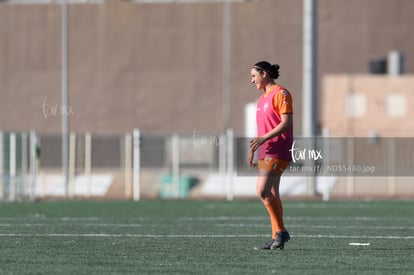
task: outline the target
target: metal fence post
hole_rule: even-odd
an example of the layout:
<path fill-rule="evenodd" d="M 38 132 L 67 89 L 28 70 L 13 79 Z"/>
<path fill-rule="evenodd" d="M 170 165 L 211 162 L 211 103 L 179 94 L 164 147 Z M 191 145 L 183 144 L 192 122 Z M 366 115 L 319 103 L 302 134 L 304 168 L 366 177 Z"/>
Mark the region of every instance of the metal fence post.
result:
<path fill-rule="evenodd" d="M 173 190 L 173 194 L 174 198 L 179 196 L 179 191 L 180 171 L 180 139 L 178 135 L 179 134 L 173 134 L 172 139 L 172 172 Z"/>
<path fill-rule="evenodd" d="M 226 141 L 227 147 L 227 166 L 226 185 L 227 189 L 226 196 L 227 200 L 231 201 L 234 197 L 233 183 L 234 169 L 234 133 L 233 129 L 227 129 L 226 133 L 227 139 L 227 143 Z"/>
<path fill-rule="evenodd" d="M 29 142 L 30 146 L 30 160 L 29 164 L 30 176 L 30 181 L 29 179 L 30 185 L 30 200 L 35 200 L 36 196 L 36 188 L 37 170 L 37 166 L 38 160 L 37 162 L 38 154 L 38 143 L 36 133 L 33 131 L 31 131 L 30 134 Z"/>
<path fill-rule="evenodd" d="M 124 156 L 125 160 L 124 161 L 125 165 L 124 169 L 125 175 L 124 174 L 125 179 L 124 188 L 124 194 L 126 198 L 130 198 L 131 196 L 132 186 L 131 181 L 132 183 L 132 148 L 131 144 L 132 140 L 132 137 L 130 133 L 125 134 L 124 143 L 125 143 L 124 150 Z"/>
<path fill-rule="evenodd" d="M 219 139 L 219 160 L 218 169 L 220 176 L 225 175 L 226 171 L 226 150 L 227 152 L 226 145 L 226 135 L 224 134 L 220 134 Z"/>
<path fill-rule="evenodd" d="M 69 144 L 69 180 L 68 197 L 71 198 L 74 196 L 75 192 L 75 170 L 76 150 L 76 134 L 74 133 L 70 133 Z"/>
<path fill-rule="evenodd" d="M 86 133 L 85 136 L 85 143 L 84 164 L 84 169 L 86 184 L 87 185 L 86 192 L 86 197 L 90 197 L 91 193 L 91 180 L 92 166 L 91 162 L 92 146 L 92 140 L 91 133 Z"/>
<path fill-rule="evenodd" d="M 14 196 L 16 196 L 15 191 L 16 193 L 16 134 L 14 133 L 10 133 L 9 148 L 10 151 L 9 156 L 9 173 L 10 177 L 9 186 L 9 200 L 11 201 L 15 201 L 16 197 Z"/>
<path fill-rule="evenodd" d="M 19 135 L 21 135 L 21 139 L 20 144 L 21 144 L 20 163 L 21 167 L 20 171 L 20 175 L 17 187 L 17 193 L 19 197 L 24 198 L 29 194 L 29 185 L 30 183 L 28 175 L 29 174 L 28 167 L 28 158 L 29 154 L 28 143 L 28 134 L 27 132 L 23 132 Z"/>
<path fill-rule="evenodd" d="M 133 132 L 133 200 L 135 201 L 139 201 L 140 199 L 140 130 L 138 129 L 134 129 Z"/>

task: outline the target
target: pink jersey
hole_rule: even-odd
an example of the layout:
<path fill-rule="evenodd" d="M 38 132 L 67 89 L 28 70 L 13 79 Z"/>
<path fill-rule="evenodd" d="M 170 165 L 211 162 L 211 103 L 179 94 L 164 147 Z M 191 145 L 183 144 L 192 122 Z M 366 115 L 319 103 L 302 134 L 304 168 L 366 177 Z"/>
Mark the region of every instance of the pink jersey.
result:
<path fill-rule="evenodd" d="M 258 101 L 256 118 L 258 130 L 258 136 L 263 136 L 281 123 L 281 114 L 289 113 L 293 113 L 292 98 L 289 92 L 281 86 L 276 85 L 275 89 L 268 94 L 267 95 L 263 94 Z M 259 147 L 258 158 L 260 161 L 268 157 L 289 161 L 291 160 L 291 155 L 290 151 L 293 141 L 293 126 L 280 135 L 268 140 Z"/>

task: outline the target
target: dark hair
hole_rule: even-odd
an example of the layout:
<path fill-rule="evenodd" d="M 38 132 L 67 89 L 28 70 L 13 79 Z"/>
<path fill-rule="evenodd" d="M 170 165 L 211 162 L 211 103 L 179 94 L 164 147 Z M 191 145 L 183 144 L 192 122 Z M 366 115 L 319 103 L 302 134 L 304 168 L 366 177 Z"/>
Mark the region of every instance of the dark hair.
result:
<path fill-rule="evenodd" d="M 267 71 L 269 75 L 272 79 L 276 79 L 278 78 L 280 74 L 279 72 L 280 66 L 277 64 L 273 64 L 272 66 L 269 62 L 265 61 L 261 61 L 257 63 L 252 67 L 255 68 L 258 72 Z"/>

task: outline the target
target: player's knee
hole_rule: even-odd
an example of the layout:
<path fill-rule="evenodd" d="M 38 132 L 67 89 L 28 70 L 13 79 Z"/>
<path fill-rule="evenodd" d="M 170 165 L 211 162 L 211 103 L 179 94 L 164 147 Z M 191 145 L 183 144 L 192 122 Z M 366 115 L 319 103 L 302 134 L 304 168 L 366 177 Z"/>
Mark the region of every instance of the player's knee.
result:
<path fill-rule="evenodd" d="M 271 196 L 271 192 L 270 192 L 266 190 L 257 190 L 257 194 L 261 200 L 269 200 Z"/>

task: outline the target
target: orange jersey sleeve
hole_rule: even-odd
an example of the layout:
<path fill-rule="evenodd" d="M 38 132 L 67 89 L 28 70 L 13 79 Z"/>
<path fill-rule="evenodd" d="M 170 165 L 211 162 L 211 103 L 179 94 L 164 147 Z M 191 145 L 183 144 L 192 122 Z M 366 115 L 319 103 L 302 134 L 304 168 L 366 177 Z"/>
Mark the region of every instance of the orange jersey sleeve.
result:
<path fill-rule="evenodd" d="M 290 92 L 285 89 L 282 89 L 276 93 L 273 99 L 273 106 L 275 111 L 280 115 L 280 114 L 284 114 L 293 113 L 293 109 L 292 98 Z"/>

